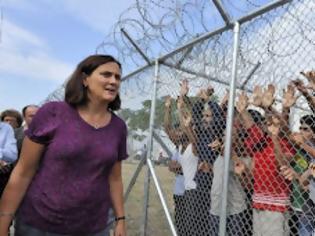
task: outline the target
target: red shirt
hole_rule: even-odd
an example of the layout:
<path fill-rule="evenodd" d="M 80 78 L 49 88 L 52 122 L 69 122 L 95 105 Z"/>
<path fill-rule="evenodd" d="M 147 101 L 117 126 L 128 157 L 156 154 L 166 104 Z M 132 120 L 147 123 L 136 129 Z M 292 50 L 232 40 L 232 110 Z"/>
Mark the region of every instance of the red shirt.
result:
<path fill-rule="evenodd" d="M 245 145 L 251 155 L 254 159 L 255 164 L 253 171 L 254 184 L 253 207 L 257 209 L 275 211 L 282 212 L 286 211 L 289 205 L 289 182 L 280 174 L 280 170 L 277 168 L 276 159 L 274 152 L 274 145 L 272 139 L 269 137 L 264 135 L 263 131 L 256 125 L 254 125 L 248 129 L 248 137 L 245 141 Z M 281 139 L 280 144 L 282 153 L 287 157 L 295 154 L 293 147 L 285 139 Z M 258 150 L 254 148 L 258 143 L 265 143 Z"/>

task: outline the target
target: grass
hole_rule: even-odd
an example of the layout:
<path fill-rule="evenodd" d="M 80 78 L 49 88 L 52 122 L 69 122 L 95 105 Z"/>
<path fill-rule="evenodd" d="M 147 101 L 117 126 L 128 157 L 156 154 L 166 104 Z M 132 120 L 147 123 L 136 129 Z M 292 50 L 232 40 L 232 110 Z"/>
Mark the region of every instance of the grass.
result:
<path fill-rule="evenodd" d="M 129 236 L 136 236 L 141 235 L 142 218 L 144 214 L 144 198 L 145 194 L 144 185 L 145 175 L 147 168 L 146 166 L 143 166 L 142 170 L 136 182 L 131 191 L 128 199 L 125 205 L 126 215 L 128 219 L 127 222 L 127 232 Z M 168 223 L 158 195 L 152 178 L 151 177 L 150 186 L 148 210 L 148 214 L 147 235 L 162 236 L 171 235 Z M 161 187 L 168 204 L 171 214 L 173 214 L 173 205 L 172 190 L 174 178 L 174 174 L 170 173 L 167 167 L 163 166 L 155 166 L 156 175 L 157 175 L 160 182 Z M 138 163 L 123 163 L 123 175 L 124 183 L 125 189 L 133 175 Z"/>

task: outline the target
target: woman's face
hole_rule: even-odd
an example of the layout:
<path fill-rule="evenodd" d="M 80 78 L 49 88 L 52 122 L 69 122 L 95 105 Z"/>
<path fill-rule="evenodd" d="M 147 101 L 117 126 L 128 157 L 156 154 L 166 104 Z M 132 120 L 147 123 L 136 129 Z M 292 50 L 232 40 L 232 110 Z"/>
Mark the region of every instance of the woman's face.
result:
<path fill-rule="evenodd" d="M 309 140 L 314 139 L 315 137 L 315 135 L 312 130 L 311 127 L 310 128 L 307 124 L 303 124 L 303 122 L 300 126 L 300 133 L 303 135 L 304 139 Z"/>
<path fill-rule="evenodd" d="M 111 62 L 101 65 L 95 69 L 91 75 L 86 78 L 83 82 L 84 86 L 88 89 L 88 96 L 90 100 L 110 103 L 115 99 L 118 94 L 121 80 L 121 72 L 119 67 L 117 63 L 113 62 Z"/>

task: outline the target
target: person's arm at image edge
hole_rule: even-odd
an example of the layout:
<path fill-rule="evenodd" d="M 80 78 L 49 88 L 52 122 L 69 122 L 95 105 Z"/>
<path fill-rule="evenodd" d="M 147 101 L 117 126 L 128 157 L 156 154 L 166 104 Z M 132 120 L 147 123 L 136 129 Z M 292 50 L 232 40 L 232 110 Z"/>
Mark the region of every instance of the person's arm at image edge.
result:
<path fill-rule="evenodd" d="M 23 144 L 20 158 L 17 164 L 12 173 L 4 191 L 0 203 L 0 236 L 7 236 L 9 227 L 13 217 L 20 204 L 31 181 L 36 172 L 38 165 L 45 146 L 41 144 L 36 143 L 32 141 L 26 137 L 23 142 Z"/>
<path fill-rule="evenodd" d="M 5 143 L 3 147 L 4 148 L 0 148 L 0 160 L 2 160 L 8 163 L 12 163 L 12 162 L 16 161 L 17 157 L 17 151 L 16 140 L 14 136 L 14 132 L 12 128 L 10 127 L 9 126 L 7 130 L 4 131 L 6 132 Z"/>

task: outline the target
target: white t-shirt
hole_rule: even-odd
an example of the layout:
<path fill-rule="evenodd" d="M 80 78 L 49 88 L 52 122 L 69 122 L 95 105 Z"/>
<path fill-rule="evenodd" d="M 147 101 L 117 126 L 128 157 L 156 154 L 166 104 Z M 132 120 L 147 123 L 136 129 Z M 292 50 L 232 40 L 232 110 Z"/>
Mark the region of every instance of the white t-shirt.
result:
<path fill-rule="evenodd" d="M 185 187 L 184 180 L 184 176 L 182 175 L 176 174 L 175 179 L 174 185 L 173 188 L 173 194 L 176 195 L 180 196 L 184 195 Z M 179 151 L 176 151 L 171 158 L 172 161 L 175 161 L 180 162 L 180 155 Z"/>
<path fill-rule="evenodd" d="M 246 203 L 246 195 L 238 177 L 234 174 L 234 164 L 232 158 L 229 163 L 229 172 L 228 189 L 227 210 L 227 214 L 230 215 L 237 214 L 243 212 L 247 208 Z M 211 208 L 210 212 L 214 215 L 220 215 L 223 190 L 224 170 L 225 161 L 223 156 L 218 156 L 213 166 L 213 181 L 211 191 Z M 250 160 L 250 157 L 245 159 L 241 159 L 244 161 Z M 248 165 L 250 163 L 245 163 Z"/>
<path fill-rule="evenodd" d="M 182 167 L 184 178 L 184 180 L 185 190 L 189 190 L 196 189 L 197 186 L 195 181 L 194 180 L 195 175 L 197 171 L 198 161 L 198 157 L 193 154 L 192 148 L 192 144 L 189 144 L 183 154 L 180 155 L 180 159 L 179 160 Z M 181 147 L 179 150 L 181 151 Z"/>

